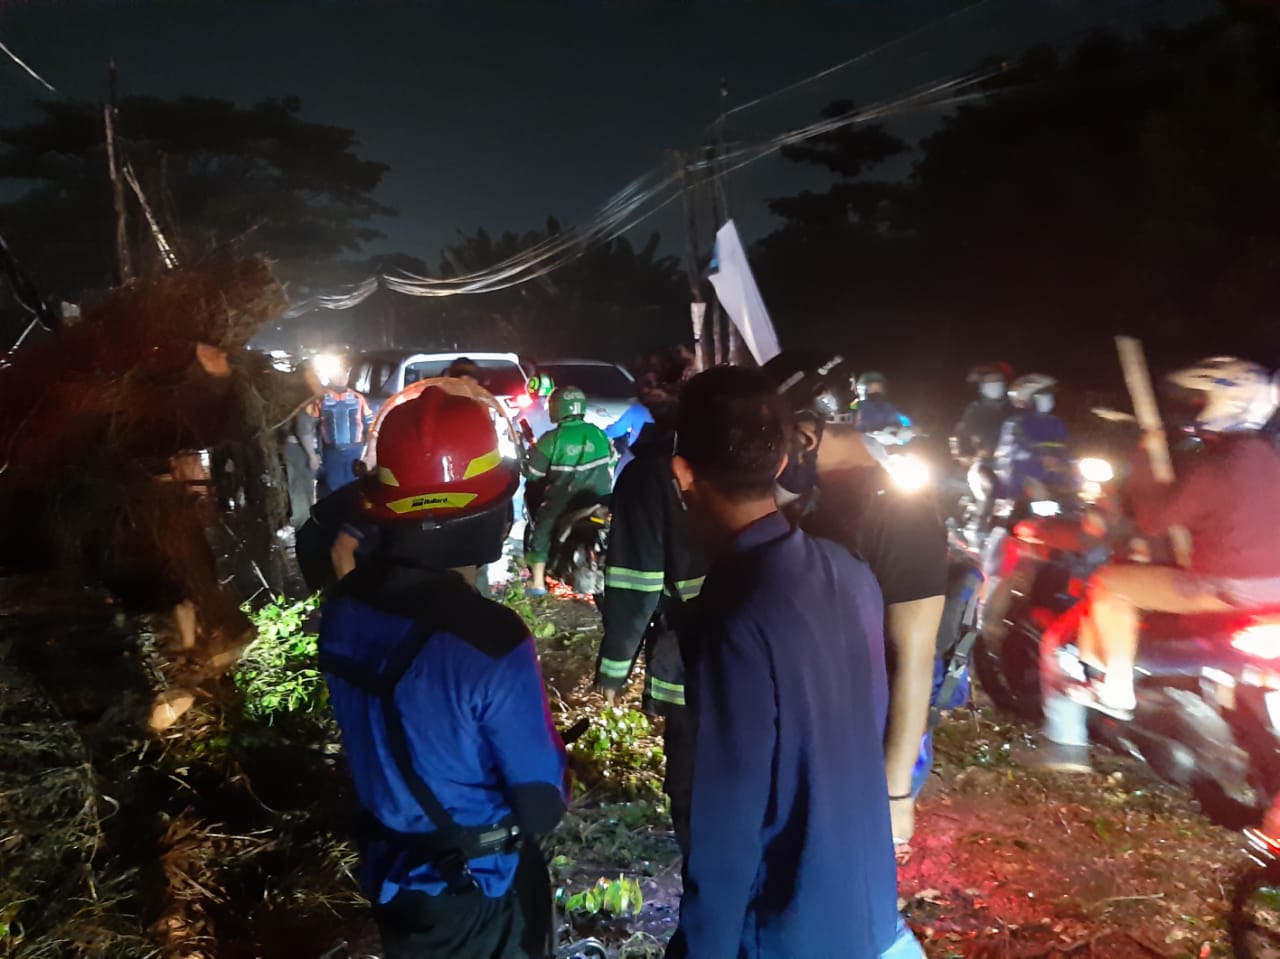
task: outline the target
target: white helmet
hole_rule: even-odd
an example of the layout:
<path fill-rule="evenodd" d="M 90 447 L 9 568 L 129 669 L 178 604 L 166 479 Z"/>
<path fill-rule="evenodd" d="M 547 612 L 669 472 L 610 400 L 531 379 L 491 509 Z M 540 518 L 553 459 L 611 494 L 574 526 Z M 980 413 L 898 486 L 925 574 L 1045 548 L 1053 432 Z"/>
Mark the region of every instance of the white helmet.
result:
<path fill-rule="evenodd" d="M 1257 430 L 1264 426 L 1277 409 L 1278 401 L 1277 387 L 1268 371 L 1260 365 L 1234 357 L 1211 357 L 1169 375 L 1168 380 L 1176 386 L 1204 393 L 1206 402 L 1196 417 L 1198 428 L 1212 432 L 1227 432 Z"/>
<path fill-rule="evenodd" d="M 1031 407 L 1033 397 L 1039 393 L 1053 390 L 1057 385 L 1057 379 L 1044 374 L 1027 374 L 1016 379 L 1009 387 L 1008 396 L 1015 406 L 1025 409 Z"/>

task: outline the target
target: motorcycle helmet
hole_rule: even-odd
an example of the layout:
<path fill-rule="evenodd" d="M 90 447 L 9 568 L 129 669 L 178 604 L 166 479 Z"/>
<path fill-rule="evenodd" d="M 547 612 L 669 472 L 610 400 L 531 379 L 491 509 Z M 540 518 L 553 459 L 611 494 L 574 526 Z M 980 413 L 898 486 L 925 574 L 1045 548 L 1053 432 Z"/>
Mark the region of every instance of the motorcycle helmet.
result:
<path fill-rule="evenodd" d="M 364 480 L 365 513 L 384 530 L 389 549 L 397 558 L 429 568 L 451 568 L 484 564 L 498 559 L 512 522 L 512 498 L 520 480 L 514 461 L 501 457 L 493 418 L 484 402 L 434 386 L 392 409 L 381 424 L 376 443 L 376 466 Z"/>
<path fill-rule="evenodd" d="M 1009 398 L 1015 406 L 1021 409 L 1031 409 L 1036 408 L 1041 412 L 1049 412 L 1049 409 L 1041 409 L 1035 398 L 1047 394 L 1051 396 L 1059 381 L 1054 378 L 1045 374 L 1027 374 L 1015 380 L 1010 386 L 1008 392 Z"/>
<path fill-rule="evenodd" d="M 888 382 L 887 378 L 883 373 L 876 371 L 870 371 L 864 373 L 857 378 L 856 385 L 858 400 L 865 400 L 872 392 L 874 387 L 879 387 L 881 392 L 887 392 Z"/>
<path fill-rule="evenodd" d="M 587 399 L 582 390 L 575 386 L 571 385 L 557 388 L 551 395 L 548 402 L 550 417 L 555 424 L 572 419 L 580 419 L 585 416 L 587 408 Z"/>
<path fill-rule="evenodd" d="M 551 376 L 546 374 L 535 374 L 529 378 L 527 385 L 527 392 L 531 397 L 540 398 L 545 398 L 550 396 L 555 389 L 555 383 Z"/>
<path fill-rule="evenodd" d="M 765 363 L 763 369 L 775 385 L 779 395 L 794 413 L 807 414 L 826 422 L 848 421 L 851 401 L 849 385 L 853 378 L 843 358 L 839 355 L 824 358 L 819 354 L 784 352 Z"/>
<path fill-rule="evenodd" d="M 1203 394 L 1204 402 L 1195 415 L 1197 429 L 1218 433 L 1259 430 L 1268 422 L 1277 409 L 1278 402 L 1276 385 L 1268 371 L 1260 365 L 1234 357 L 1211 357 L 1169 375 L 1168 381 L 1178 387 Z"/>

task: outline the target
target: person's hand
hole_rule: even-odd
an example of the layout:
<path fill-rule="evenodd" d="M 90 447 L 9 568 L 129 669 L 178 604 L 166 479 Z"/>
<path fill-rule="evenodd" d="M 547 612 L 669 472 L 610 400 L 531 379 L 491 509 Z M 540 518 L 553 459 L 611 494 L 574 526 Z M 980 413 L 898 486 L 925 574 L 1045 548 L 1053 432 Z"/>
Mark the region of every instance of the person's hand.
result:
<path fill-rule="evenodd" d="M 312 454 L 308 459 L 308 467 L 313 474 L 319 474 L 322 464 L 319 456 Z"/>
<path fill-rule="evenodd" d="M 602 694 L 606 707 L 613 708 L 616 704 L 617 690 L 612 688 L 602 688 Z"/>
<path fill-rule="evenodd" d="M 890 800 L 890 807 L 893 839 L 896 853 L 901 857 L 904 852 L 909 853 L 909 845 L 914 833 L 914 797 L 907 797 L 902 799 Z"/>

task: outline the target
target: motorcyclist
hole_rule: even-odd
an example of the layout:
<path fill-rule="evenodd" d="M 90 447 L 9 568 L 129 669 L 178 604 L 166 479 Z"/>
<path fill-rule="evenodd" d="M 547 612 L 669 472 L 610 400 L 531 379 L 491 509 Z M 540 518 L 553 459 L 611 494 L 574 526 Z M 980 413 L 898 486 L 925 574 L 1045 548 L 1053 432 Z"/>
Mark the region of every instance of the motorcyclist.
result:
<path fill-rule="evenodd" d="M 1049 492 L 1067 489 L 1072 481 L 1069 462 L 1066 457 L 1067 430 L 1063 421 L 1052 413 L 1055 403 L 1056 379 L 1044 374 L 1032 373 L 1020 377 L 1010 385 L 1009 397 L 1016 411 L 1004 422 L 994 454 L 993 469 L 999 483 L 1000 495 L 1014 499 L 1026 497 L 1030 487 L 1038 486 Z"/>
<path fill-rule="evenodd" d="M 1280 522 L 1280 455 L 1260 431 L 1277 409 L 1276 389 L 1267 371 L 1256 364 L 1232 357 L 1213 357 L 1170 375 L 1171 383 L 1204 396 L 1195 418 L 1204 448 L 1188 460 L 1173 485 L 1146 482 L 1145 495 L 1133 498 L 1136 525 L 1151 534 L 1182 529 L 1191 543 L 1186 567 L 1112 564 L 1099 568 L 1090 580 L 1079 635 L 1080 659 L 1104 673 L 1101 681 L 1071 685 L 1066 693 L 1078 702 L 1120 718 L 1130 718 L 1135 707 L 1134 670 L 1142 611 L 1195 614 L 1280 604 L 1280 544 L 1274 534 Z M 1148 434 L 1143 443 L 1150 449 L 1164 446 L 1163 434 Z"/>
<path fill-rule="evenodd" d="M 853 422 L 858 432 L 873 433 L 910 427 L 911 421 L 888 398 L 888 379 L 882 372 L 868 371 L 858 377 L 856 383 L 857 398 L 853 408 Z"/>
<path fill-rule="evenodd" d="M 612 484 L 612 471 L 616 456 L 608 439 L 600 428 L 584 421 L 588 401 L 581 389 L 568 385 L 559 387 L 551 394 L 548 405 L 555 428 L 544 434 L 533 448 L 525 465 L 525 476 L 530 480 L 545 480 L 546 484 L 533 524 L 530 546 L 525 555 L 532 573 L 528 591 L 533 596 L 546 595 L 545 571 L 552 536 L 557 520 L 577 503 L 589 500 L 598 502 L 608 497 Z"/>
<path fill-rule="evenodd" d="M 433 386 L 388 412 L 376 440 L 378 469 L 362 481 L 365 516 L 382 530 L 378 555 L 338 583 L 325 606 L 319 637 L 319 655 L 363 817 L 359 838 L 362 888 L 371 902 L 387 959 L 511 959 L 546 952 L 548 901 L 537 888 L 538 854 L 530 839 L 554 829 L 565 808 L 565 755 L 551 720 L 533 641 L 518 615 L 479 596 L 473 585 L 477 568 L 497 558 L 510 525 L 517 470 L 500 456 L 490 414 L 482 402 Z M 516 887 L 532 879 L 527 895 Z"/>
<path fill-rule="evenodd" d="M 976 461 L 987 461 L 993 455 L 1004 423 L 1014 411 L 1008 397 L 1008 385 L 1011 373 L 1006 363 L 990 363 L 975 367 L 969 372 L 968 381 L 978 386 L 979 397 L 969 404 L 956 426 L 950 439 L 951 452 L 957 459 L 966 464 Z"/>
<path fill-rule="evenodd" d="M 941 686 L 936 656 L 948 578 L 946 535 L 932 498 L 899 492 L 872 450 L 876 445 L 850 424 L 836 421 L 838 413 L 848 408 L 847 377 L 838 358 L 818 363 L 813 357 L 783 353 L 764 366 L 797 419 L 789 462 L 779 479 L 781 499 L 796 500 L 806 531 L 838 542 L 867 561 L 880 584 L 886 606 L 885 630 L 892 675 L 885 741 L 886 767 L 895 841 L 905 846 L 914 830 L 914 799 L 926 781 L 932 762 L 932 745 L 927 733 L 931 697 Z"/>

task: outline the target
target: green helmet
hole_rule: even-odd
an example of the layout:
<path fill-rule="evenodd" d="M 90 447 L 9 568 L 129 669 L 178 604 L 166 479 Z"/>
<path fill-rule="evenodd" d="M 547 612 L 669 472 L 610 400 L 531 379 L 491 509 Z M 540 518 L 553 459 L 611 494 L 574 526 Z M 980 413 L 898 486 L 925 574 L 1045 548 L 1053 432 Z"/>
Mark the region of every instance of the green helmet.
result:
<path fill-rule="evenodd" d="M 564 386 L 556 389 L 551 395 L 549 401 L 549 411 L 552 421 L 558 423 L 568 419 L 584 418 L 587 408 L 587 399 L 582 390 L 574 386 Z"/>
<path fill-rule="evenodd" d="M 546 374 L 536 374 L 529 378 L 527 386 L 527 390 L 530 396 L 541 398 L 549 396 L 555 390 L 555 384 L 551 376 Z"/>

